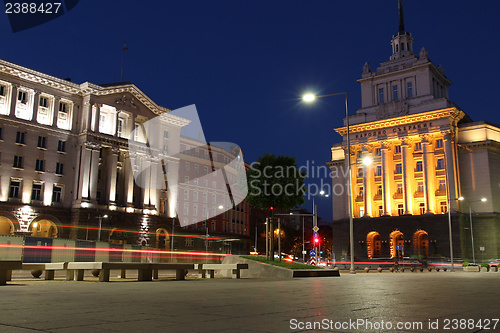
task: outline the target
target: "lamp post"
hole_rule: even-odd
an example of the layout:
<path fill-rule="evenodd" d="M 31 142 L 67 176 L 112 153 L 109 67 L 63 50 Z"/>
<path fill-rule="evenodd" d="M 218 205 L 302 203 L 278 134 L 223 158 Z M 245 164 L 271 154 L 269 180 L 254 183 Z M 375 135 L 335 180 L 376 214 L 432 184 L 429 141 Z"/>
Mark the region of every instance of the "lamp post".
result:
<path fill-rule="evenodd" d="M 345 95 L 345 115 L 346 123 L 347 151 L 348 159 L 347 163 L 348 171 L 348 180 L 347 184 L 348 188 L 348 207 L 349 223 L 350 231 L 349 235 L 350 239 L 350 251 L 351 257 L 350 274 L 356 274 L 354 266 L 354 242 L 353 219 L 353 209 L 351 201 L 352 197 L 351 180 L 350 146 L 349 127 L 348 102 L 348 97 L 347 92 L 338 93 L 316 96 L 313 94 L 307 94 L 303 96 L 303 101 L 308 102 L 313 102 L 316 98 L 340 95 Z"/>
<path fill-rule="evenodd" d="M 98 236 L 97 241 L 100 241 L 101 239 L 102 220 L 104 218 L 108 218 L 108 215 L 104 214 L 106 215 L 100 215 L 97 217 L 99 222 Z"/>
<path fill-rule="evenodd" d="M 474 265 L 475 263 L 475 256 L 474 241 L 473 230 L 472 215 L 471 204 L 475 202 L 485 202 L 488 200 L 485 198 L 483 198 L 479 200 L 470 201 L 469 204 L 469 211 L 470 223 L 471 241 L 472 252 L 473 260 Z"/>

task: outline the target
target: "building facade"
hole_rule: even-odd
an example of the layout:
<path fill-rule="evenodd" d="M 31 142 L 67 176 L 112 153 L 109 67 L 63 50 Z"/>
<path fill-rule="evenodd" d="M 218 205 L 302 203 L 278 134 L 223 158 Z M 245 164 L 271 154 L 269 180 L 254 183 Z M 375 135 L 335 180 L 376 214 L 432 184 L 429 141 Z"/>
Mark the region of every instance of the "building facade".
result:
<path fill-rule="evenodd" d="M 0 234 L 9 234 L 109 241 L 155 247 L 162 249 L 207 249 L 198 234 L 204 234 L 205 230 L 196 233 L 197 227 L 180 228 L 177 210 L 184 206 L 184 198 L 191 195 L 168 188 L 167 173 L 171 181 L 186 177 L 196 178 L 193 173 L 209 172 L 227 162 L 230 156 L 214 147 L 209 158 L 189 152 L 192 139 L 181 137 L 181 129 L 188 124 L 189 120 L 170 114 L 170 110 L 158 105 L 133 84 L 126 82 L 113 84 L 97 85 L 88 82 L 80 84 L 50 76 L 0 59 Z M 223 234 L 221 240 L 235 234 L 249 238 L 248 205 L 243 202 L 209 222 L 210 232 Z M 217 192 L 226 190 L 226 184 L 210 184 L 200 193 L 199 207 L 187 207 L 188 212 L 203 214 L 205 204 L 217 200 Z M 175 243 L 169 243 L 173 225 L 176 233 L 185 235 L 176 238 Z M 228 248 L 227 244 L 212 247 L 212 251 Z M 154 127 L 158 120 L 161 124 L 160 130 Z M 226 207 L 232 203 L 224 202 Z M 228 172 L 229 177 L 236 177 Z"/>
<path fill-rule="evenodd" d="M 343 142 L 333 145 L 331 150 L 332 158 L 328 164 L 333 173 L 333 187 L 334 245 L 337 254 L 347 255 L 348 249 L 349 217 L 346 164 L 351 163 L 352 205 L 355 233 L 355 256 L 361 258 L 394 257 L 401 255 L 419 257 L 450 257 L 448 210 L 452 219 L 452 237 L 455 256 L 471 259 L 471 246 L 470 225 L 474 225 L 474 239 L 477 254 L 482 246 L 490 259 L 500 257 L 498 204 L 500 183 L 497 179 L 500 136 L 498 126 L 484 122 L 472 122 L 469 116 L 449 99 L 450 80 L 445 76 L 444 70 L 431 62 L 424 47 L 416 54 L 413 49 L 413 36 L 404 29 L 401 1 L 399 32 L 391 38 L 392 54 L 387 62 L 382 63 L 373 72 L 368 63 L 363 66 L 362 77 L 357 81 L 361 84 L 362 107 L 348 118 L 351 156 L 347 156 L 347 126 L 335 129 L 343 138 Z M 478 202 L 484 196 L 487 202 Z"/>

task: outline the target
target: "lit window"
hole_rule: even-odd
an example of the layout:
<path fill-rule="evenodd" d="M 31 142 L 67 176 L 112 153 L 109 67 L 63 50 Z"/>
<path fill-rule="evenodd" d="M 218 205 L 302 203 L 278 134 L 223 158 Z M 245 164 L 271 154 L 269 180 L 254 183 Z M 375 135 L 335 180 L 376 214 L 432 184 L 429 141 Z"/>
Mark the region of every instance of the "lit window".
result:
<path fill-rule="evenodd" d="M 36 161 L 35 170 L 40 172 L 44 172 L 45 171 L 44 166 L 44 160 L 40 159 L 37 159 Z"/>
<path fill-rule="evenodd" d="M 360 217 L 363 217 L 364 215 L 364 207 L 360 207 L 359 210 Z"/>
<path fill-rule="evenodd" d="M 27 93 L 25 91 L 21 91 L 21 89 L 18 93 L 18 101 L 21 103 L 26 104 L 27 100 Z"/>
<path fill-rule="evenodd" d="M 398 100 L 398 87 L 399 86 L 395 85 L 393 87 L 393 100 Z"/>
<path fill-rule="evenodd" d="M 439 158 L 437 161 L 437 170 L 441 170 L 445 169 L 445 163 L 444 158 Z"/>
<path fill-rule="evenodd" d="M 383 211 L 383 206 L 378 206 L 379 215 L 380 217 L 383 216 L 384 212 Z"/>
<path fill-rule="evenodd" d="M 423 170 L 423 165 L 422 161 L 418 161 L 416 164 L 416 171 L 418 172 L 422 172 Z"/>
<path fill-rule="evenodd" d="M 446 201 L 442 201 L 441 203 L 440 201 L 440 205 L 441 213 L 444 214 L 448 212 L 447 206 L 447 202 Z"/>
<path fill-rule="evenodd" d="M 365 196 L 364 195 L 364 188 L 363 187 L 359 187 L 359 191 L 358 195 L 361 197 Z"/>
<path fill-rule="evenodd" d="M 437 141 L 436 139 L 436 148 L 443 148 L 443 141 L 442 139 L 438 139 Z"/>
<path fill-rule="evenodd" d="M 376 156 L 381 156 L 381 148 L 376 148 L 375 153 Z"/>
<path fill-rule="evenodd" d="M 422 144 L 423 143 L 419 142 L 415 144 L 415 150 L 417 151 L 421 151 L 422 149 Z"/>
<path fill-rule="evenodd" d="M 47 138 L 43 136 L 39 136 L 38 139 L 38 143 L 37 147 L 40 148 L 46 148 L 46 142 Z"/>
<path fill-rule="evenodd" d="M 19 130 L 16 135 L 16 143 L 19 144 L 25 144 L 25 134 L 27 133 L 23 132 L 19 132 Z"/>
<path fill-rule="evenodd" d="M 413 97 L 413 87 L 412 82 L 408 82 L 407 85 L 407 97 Z"/>
<path fill-rule="evenodd" d="M 381 176 L 382 174 L 382 165 L 381 167 L 380 165 L 376 167 L 376 176 Z"/>
<path fill-rule="evenodd" d="M 417 192 L 421 193 L 424 192 L 424 183 L 422 182 L 418 182 Z"/>
<path fill-rule="evenodd" d="M 402 165 L 403 164 L 399 163 L 395 165 L 397 166 L 396 167 L 395 174 L 402 174 Z"/>
<path fill-rule="evenodd" d="M 384 103 L 384 90 L 383 88 L 379 88 L 379 101 L 380 103 Z"/>
<path fill-rule="evenodd" d="M 13 167 L 16 168 L 22 169 L 23 167 L 23 156 L 16 156 L 18 155 L 14 156 L 14 158 Z"/>
<path fill-rule="evenodd" d="M 22 182 L 18 181 L 11 180 L 10 184 L 9 193 L 9 198 L 20 198 L 20 189 L 21 183 Z"/>
<path fill-rule="evenodd" d="M 32 189 L 32 195 L 31 200 L 40 201 L 42 200 L 42 184 L 36 183 L 34 183 Z"/>
<path fill-rule="evenodd" d="M 401 146 L 399 145 L 397 146 L 395 146 L 395 152 L 393 153 L 397 154 L 400 154 L 401 152 Z"/>
<path fill-rule="evenodd" d="M 402 194 L 403 192 L 403 185 L 402 183 L 398 183 L 397 186 L 397 192 L 398 194 Z"/>

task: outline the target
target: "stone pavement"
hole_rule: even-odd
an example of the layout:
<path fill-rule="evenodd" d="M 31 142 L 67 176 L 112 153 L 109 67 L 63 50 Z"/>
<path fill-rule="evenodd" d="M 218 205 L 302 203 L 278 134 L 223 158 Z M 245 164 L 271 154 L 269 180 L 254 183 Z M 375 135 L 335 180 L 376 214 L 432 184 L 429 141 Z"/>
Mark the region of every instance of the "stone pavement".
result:
<path fill-rule="evenodd" d="M 16 278 L 6 286 L 0 286 L 0 332 L 244 332 L 302 332 L 316 321 L 322 324 L 325 332 L 480 332 L 475 326 L 487 319 L 499 318 L 500 287 L 500 273 L 429 272 L 399 273 L 360 273 L 354 275 L 342 274 L 340 278 L 308 278 L 288 280 L 263 280 L 255 279 L 227 280 L 223 279 L 209 280 L 190 279 L 183 281 L 163 280 L 151 282 L 136 282 L 130 279 L 118 282 L 100 283 L 91 281 L 77 282 L 33 280 Z M 472 319 L 467 325 L 475 324 L 463 330 L 453 330 L 453 319 Z M 407 325 L 418 325 L 413 329 L 398 329 L 394 326 L 400 322 Z M 483 330 L 487 332 L 500 331 L 500 322 L 494 330 Z M 437 329 L 429 329 L 429 319 L 433 324 Z M 448 319 L 450 330 L 443 330 Z M 358 319 L 361 326 L 352 326 Z"/>

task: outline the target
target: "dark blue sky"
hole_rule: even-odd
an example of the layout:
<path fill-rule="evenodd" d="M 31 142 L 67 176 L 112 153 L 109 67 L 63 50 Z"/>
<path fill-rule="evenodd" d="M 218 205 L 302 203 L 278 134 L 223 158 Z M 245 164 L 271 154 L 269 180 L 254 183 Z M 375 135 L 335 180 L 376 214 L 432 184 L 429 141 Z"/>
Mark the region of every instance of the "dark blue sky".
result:
<path fill-rule="evenodd" d="M 123 40 L 127 45 L 124 80 L 133 82 L 158 104 L 173 109 L 196 103 L 207 141 L 230 141 L 240 145 L 249 164 L 265 152 L 297 156 L 298 165 L 323 165 L 330 157 L 330 145 L 342 139 L 332 129 L 342 125 L 344 108 L 342 96 L 324 98 L 313 106 L 304 106 L 298 98 L 306 90 L 324 94 L 348 91 L 351 114 L 360 107 L 360 87 L 356 81 L 361 75 L 363 63 L 368 60 L 373 70 L 380 62 L 388 60 L 391 53 L 390 40 L 398 28 L 397 1 L 349 0 L 267 0 L 204 0 L 180 1 L 82 0 L 72 11 L 50 22 L 28 30 L 12 34 L 6 14 L 0 14 L 0 30 L 2 38 L 0 58 L 62 78 L 70 77 L 76 84 L 88 81 L 96 84 L 120 81 L 121 60 Z M 453 84 L 450 90 L 450 98 L 475 120 L 487 120 L 500 124 L 500 113 L 495 99 L 498 95 L 499 59 L 500 1 L 442 0 L 421 0 L 404 2 L 406 30 L 413 34 L 415 52 L 425 46 L 433 63 L 442 65 Z M 318 199 L 319 215 L 328 221 L 332 216 L 330 199 Z"/>

